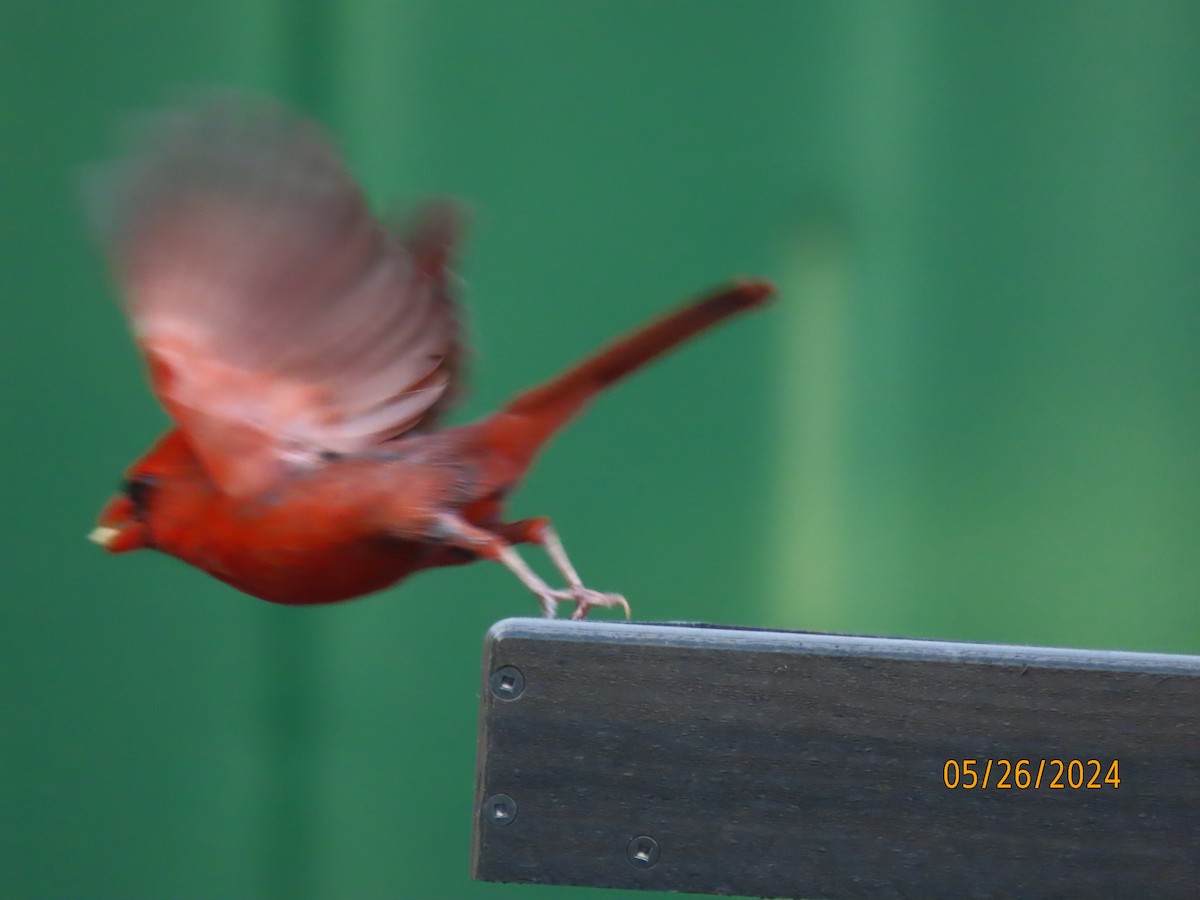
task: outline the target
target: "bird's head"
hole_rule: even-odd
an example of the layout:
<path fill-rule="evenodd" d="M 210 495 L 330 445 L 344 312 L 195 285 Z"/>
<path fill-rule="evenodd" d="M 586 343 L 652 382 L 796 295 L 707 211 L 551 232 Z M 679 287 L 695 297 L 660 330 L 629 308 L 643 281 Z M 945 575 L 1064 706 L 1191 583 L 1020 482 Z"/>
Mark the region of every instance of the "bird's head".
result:
<path fill-rule="evenodd" d="M 200 470 L 195 458 L 179 431 L 171 431 L 157 442 L 149 451 L 128 469 L 120 490 L 103 508 L 89 538 L 112 554 L 159 546 L 156 534 L 177 504 L 171 499 L 180 485 L 190 483 Z"/>
<path fill-rule="evenodd" d="M 89 533 L 89 539 L 111 553 L 122 553 L 151 546 L 150 505 L 155 484 L 153 480 L 144 476 L 135 476 L 125 480 L 120 491 L 102 509 L 95 528 Z"/>

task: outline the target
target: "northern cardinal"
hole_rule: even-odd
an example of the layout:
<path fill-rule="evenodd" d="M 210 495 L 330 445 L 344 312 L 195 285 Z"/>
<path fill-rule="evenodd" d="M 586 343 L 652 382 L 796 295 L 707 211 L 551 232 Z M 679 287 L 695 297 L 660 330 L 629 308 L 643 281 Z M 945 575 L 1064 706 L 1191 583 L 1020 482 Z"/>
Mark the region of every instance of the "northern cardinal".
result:
<path fill-rule="evenodd" d="M 435 426 L 461 381 L 462 333 L 447 262 L 457 236 L 457 217 L 448 205 L 429 207 L 401 232 L 393 232 L 370 213 L 362 193 L 321 129 L 269 102 L 225 97 L 163 114 L 134 151 L 93 178 L 94 217 L 154 388 L 175 425 L 129 468 L 122 490 L 105 507 L 91 538 L 113 554 L 148 547 L 170 554 L 253 596 L 282 604 L 324 604 L 378 591 L 417 571 L 482 558 L 503 563 L 538 598 L 545 616 L 554 617 L 557 602 L 574 603 L 573 618 L 583 618 L 593 606 L 630 608 L 622 596 L 585 588 L 547 518 L 503 522 L 503 505 L 545 443 L 599 391 L 723 319 L 763 304 L 774 290 L 764 281 L 743 281 L 677 310 L 621 339 L 478 422 L 439 431 Z M 567 585 L 553 589 L 527 566 L 512 545 L 541 544 Z"/>

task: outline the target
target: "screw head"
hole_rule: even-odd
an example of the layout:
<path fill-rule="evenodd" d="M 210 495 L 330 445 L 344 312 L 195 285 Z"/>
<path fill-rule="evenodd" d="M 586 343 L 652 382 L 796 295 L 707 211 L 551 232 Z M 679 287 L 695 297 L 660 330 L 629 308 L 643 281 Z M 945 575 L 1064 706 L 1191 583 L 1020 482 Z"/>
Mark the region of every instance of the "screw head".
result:
<path fill-rule="evenodd" d="M 507 665 L 494 670 L 489 679 L 489 684 L 492 694 L 498 699 L 506 701 L 515 700 L 521 696 L 525 688 L 525 680 L 522 672 L 514 666 Z"/>
<path fill-rule="evenodd" d="M 497 826 L 505 826 L 509 824 L 517 817 L 517 806 L 515 800 L 509 795 L 502 793 L 491 795 L 484 803 L 483 813 L 486 820 L 490 823 Z"/>
<path fill-rule="evenodd" d="M 639 868 L 650 868 L 658 862 L 660 855 L 660 847 L 656 840 L 649 836 L 642 835 L 632 838 L 627 847 L 627 857 L 632 865 Z"/>

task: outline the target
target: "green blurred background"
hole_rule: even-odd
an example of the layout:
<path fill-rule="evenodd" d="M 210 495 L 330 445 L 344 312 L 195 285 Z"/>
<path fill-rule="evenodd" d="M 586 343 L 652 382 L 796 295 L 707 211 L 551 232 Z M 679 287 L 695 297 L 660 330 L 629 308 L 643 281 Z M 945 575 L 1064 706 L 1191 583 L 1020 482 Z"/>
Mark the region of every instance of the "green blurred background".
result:
<path fill-rule="evenodd" d="M 1200 109 L 1200 6 L 1194 2 L 703 2 L 699 0 L 307 2 L 268 0 L 72 4 L 9 0 L 0 6 L 0 301 L 3 314 L 3 555 L 0 612 L 0 897 L 551 897 L 560 889 L 473 884 L 467 878 L 480 639 L 496 618 L 535 613 L 534 602 L 501 567 L 481 565 L 421 575 L 398 590 L 323 610 L 271 607 L 153 553 L 110 559 L 82 539 L 124 467 L 163 426 L 77 208 L 76 168 L 110 152 L 119 115 L 164 102 L 176 85 L 233 85 L 281 96 L 326 121 L 379 204 L 452 193 L 475 209 L 464 260 L 478 354 L 464 418 L 478 414 L 664 306 L 734 274 L 769 274 L 784 288 L 776 308 L 723 330 L 617 390 L 557 442 L 514 505 L 515 514 L 552 514 L 589 583 L 627 593 L 638 617 L 1009 642 L 1200 653 L 1200 364 Z"/>

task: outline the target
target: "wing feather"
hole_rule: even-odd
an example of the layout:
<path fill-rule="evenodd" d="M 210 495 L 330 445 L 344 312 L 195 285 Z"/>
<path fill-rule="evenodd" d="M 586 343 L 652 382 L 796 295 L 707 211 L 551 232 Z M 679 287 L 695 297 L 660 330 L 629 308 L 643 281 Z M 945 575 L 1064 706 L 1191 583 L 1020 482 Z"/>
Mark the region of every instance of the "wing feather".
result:
<path fill-rule="evenodd" d="M 428 427 L 454 391 L 460 368 L 461 325 L 446 263 L 457 234 L 457 220 L 449 206 L 434 206 L 419 218 L 409 237 L 393 234 L 376 219 L 332 144 L 318 126 L 266 101 L 222 96 L 154 118 L 134 151 L 93 178 L 94 218 L 119 282 L 137 340 L 148 358 L 155 391 L 221 489 L 240 496 L 266 490 L 295 465 L 317 465 L 327 453 L 357 453 L 414 428 Z"/>

